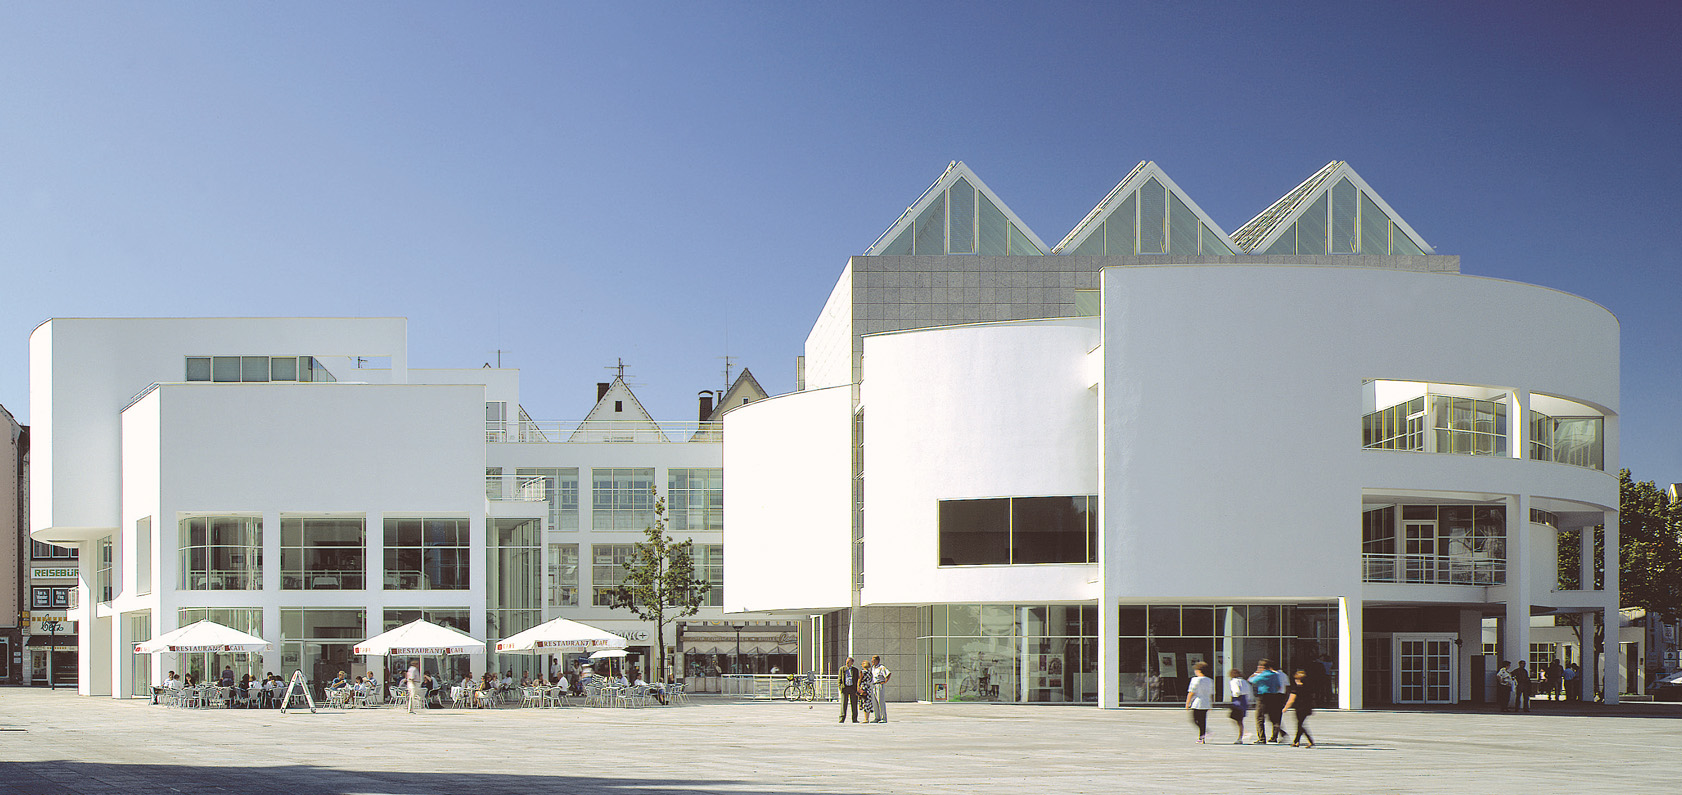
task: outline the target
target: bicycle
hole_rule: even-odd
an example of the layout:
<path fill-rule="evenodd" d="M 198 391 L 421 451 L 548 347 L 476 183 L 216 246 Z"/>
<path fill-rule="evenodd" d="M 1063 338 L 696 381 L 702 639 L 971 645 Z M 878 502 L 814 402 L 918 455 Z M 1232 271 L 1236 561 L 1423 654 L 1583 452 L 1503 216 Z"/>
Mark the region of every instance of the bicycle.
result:
<path fill-rule="evenodd" d="M 816 679 L 815 672 L 809 672 L 803 675 L 792 674 L 787 677 L 790 683 L 784 690 L 784 699 L 791 702 L 803 700 L 811 702 L 816 700 Z"/>

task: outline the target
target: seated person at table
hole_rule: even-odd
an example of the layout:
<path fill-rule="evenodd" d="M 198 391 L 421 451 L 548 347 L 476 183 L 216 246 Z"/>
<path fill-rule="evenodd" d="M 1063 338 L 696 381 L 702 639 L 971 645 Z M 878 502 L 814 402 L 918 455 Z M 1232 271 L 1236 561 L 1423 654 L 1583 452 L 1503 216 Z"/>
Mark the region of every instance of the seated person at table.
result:
<path fill-rule="evenodd" d="M 474 694 L 475 702 L 479 708 L 488 708 L 494 701 L 498 685 L 498 681 L 493 673 L 486 673 Z"/>
<path fill-rule="evenodd" d="M 368 688 L 371 692 L 378 692 L 379 688 L 379 681 L 374 675 L 372 671 L 368 671 L 364 679 L 365 682 Z"/>
<path fill-rule="evenodd" d="M 235 686 L 236 678 L 231 666 L 224 668 L 220 676 L 218 684 L 224 687 L 230 687 Z"/>
<path fill-rule="evenodd" d="M 182 681 L 174 670 L 167 672 L 163 687 L 170 689 L 178 689 L 182 687 Z"/>
<path fill-rule="evenodd" d="M 665 690 L 663 685 L 651 685 L 639 676 L 635 683 L 638 686 L 645 687 L 662 705 L 666 704 Z"/>
<path fill-rule="evenodd" d="M 183 675 L 182 684 L 183 687 L 195 687 L 198 683 L 197 679 L 191 671 Z"/>
<path fill-rule="evenodd" d="M 346 672 L 340 671 L 325 687 L 328 689 L 338 689 L 346 687 L 349 684 Z"/>

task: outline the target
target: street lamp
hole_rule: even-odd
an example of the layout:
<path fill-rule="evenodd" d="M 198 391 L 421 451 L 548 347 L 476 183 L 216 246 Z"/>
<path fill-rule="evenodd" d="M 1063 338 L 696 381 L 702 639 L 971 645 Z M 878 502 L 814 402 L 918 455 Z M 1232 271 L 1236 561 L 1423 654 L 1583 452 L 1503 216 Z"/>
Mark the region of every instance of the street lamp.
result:
<path fill-rule="evenodd" d="M 736 670 L 735 673 L 741 674 L 741 631 L 747 625 L 743 624 L 732 624 L 736 634 L 736 651 L 734 661 Z"/>

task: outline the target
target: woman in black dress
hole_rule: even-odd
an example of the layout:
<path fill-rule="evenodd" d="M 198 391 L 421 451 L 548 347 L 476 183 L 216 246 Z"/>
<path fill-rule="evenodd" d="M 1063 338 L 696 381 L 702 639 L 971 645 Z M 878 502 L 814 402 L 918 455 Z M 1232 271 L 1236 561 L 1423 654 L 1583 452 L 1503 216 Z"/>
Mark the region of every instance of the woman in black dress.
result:
<path fill-rule="evenodd" d="M 1307 671 L 1298 669 L 1295 673 L 1293 683 L 1287 687 L 1288 698 L 1284 708 L 1294 710 L 1298 726 L 1291 746 L 1298 747 L 1302 739 L 1307 738 L 1307 746 L 1312 748 L 1315 744 L 1311 735 L 1306 728 L 1306 721 L 1313 711 L 1314 703 L 1313 689 L 1307 683 L 1308 678 Z"/>

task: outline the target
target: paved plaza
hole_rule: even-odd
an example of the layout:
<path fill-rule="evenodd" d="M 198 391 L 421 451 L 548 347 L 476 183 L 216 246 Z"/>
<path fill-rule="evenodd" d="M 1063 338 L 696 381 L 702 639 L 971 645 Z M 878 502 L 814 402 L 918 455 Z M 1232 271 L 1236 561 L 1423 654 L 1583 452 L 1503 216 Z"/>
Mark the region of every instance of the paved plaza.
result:
<path fill-rule="evenodd" d="M 1324 712 L 1309 723 L 1320 743 L 1315 749 L 1230 744 L 1232 723 L 1212 719 L 1214 743 L 1196 746 L 1186 713 L 1172 709 L 1101 710 L 1080 707 L 894 704 L 889 725 L 836 725 L 835 704 L 743 703 L 698 699 L 688 706 L 626 710 L 594 708 L 402 711 L 186 711 L 40 689 L 0 689 L 0 793 L 249 793 L 255 795 L 492 793 L 968 793 L 1267 792 L 1271 793 L 1670 792 L 1682 783 L 1682 707 L 1647 704 L 1555 715 L 1546 704 L 1529 716 L 1459 712 Z"/>

